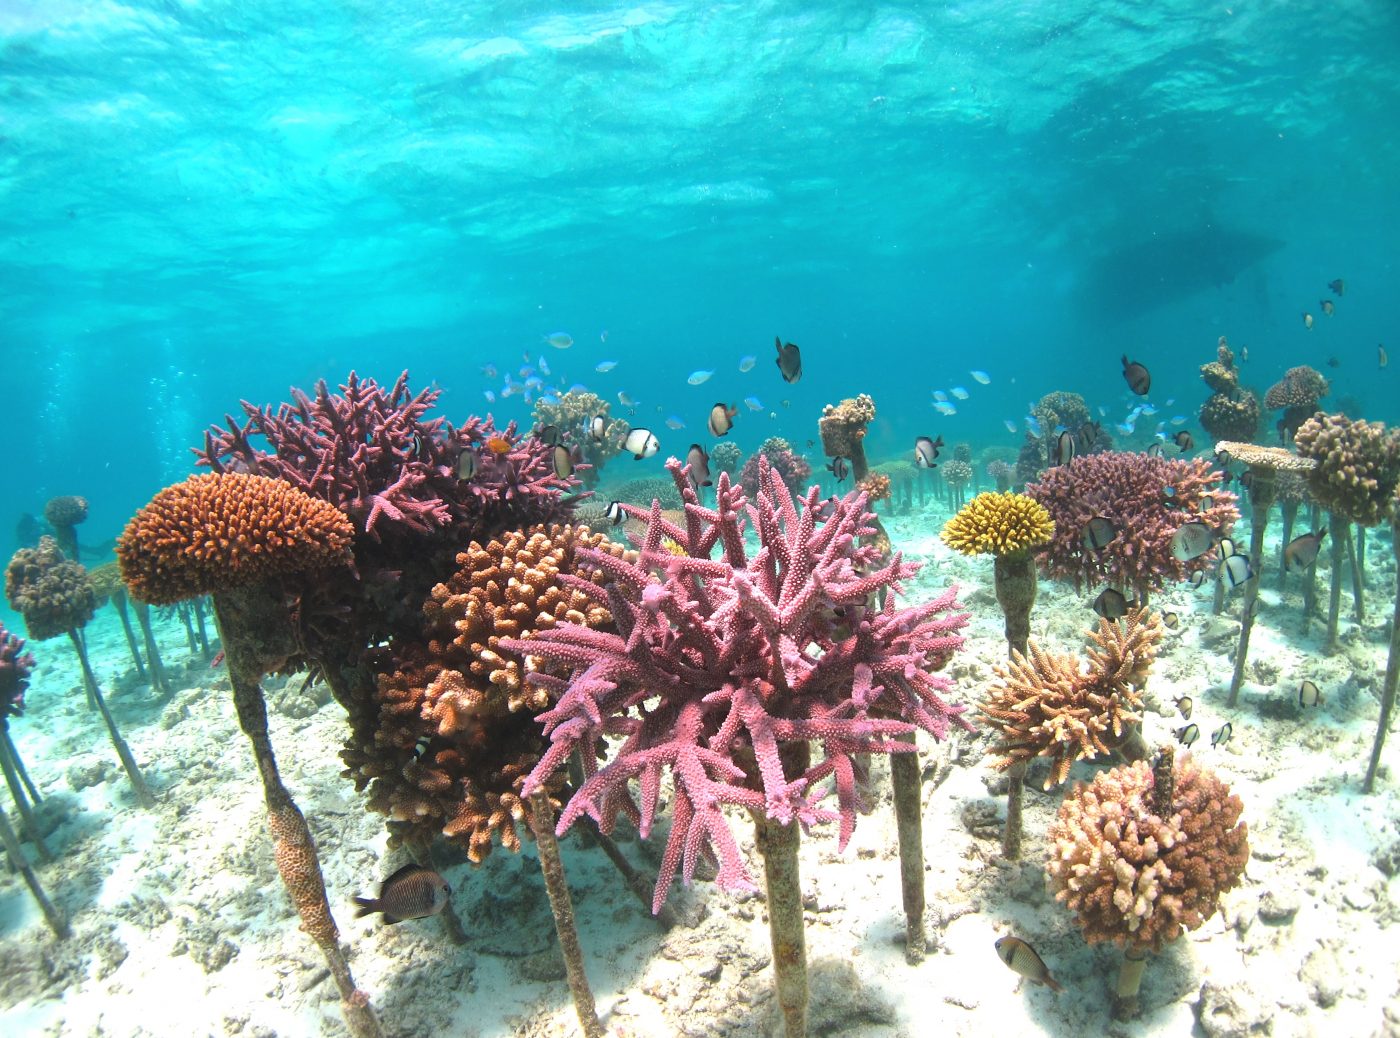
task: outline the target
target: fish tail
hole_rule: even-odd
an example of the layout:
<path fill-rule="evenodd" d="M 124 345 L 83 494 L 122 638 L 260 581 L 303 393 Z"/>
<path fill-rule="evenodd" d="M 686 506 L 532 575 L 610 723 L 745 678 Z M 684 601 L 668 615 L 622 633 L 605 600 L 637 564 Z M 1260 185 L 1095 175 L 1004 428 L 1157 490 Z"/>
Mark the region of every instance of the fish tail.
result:
<path fill-rule="evenodd" d="M 1051 977 L 1047 974 L 1044 980 L 1045 985 L 1057 994 L 1063 992 L 1063 987 Z"/>
<path fill-rule="evenodd" d="M 354 917 L 359 918 L 380 910 L 380 905 L 378 899 L 356 896 L 353 899 L 357 907 Z"/>

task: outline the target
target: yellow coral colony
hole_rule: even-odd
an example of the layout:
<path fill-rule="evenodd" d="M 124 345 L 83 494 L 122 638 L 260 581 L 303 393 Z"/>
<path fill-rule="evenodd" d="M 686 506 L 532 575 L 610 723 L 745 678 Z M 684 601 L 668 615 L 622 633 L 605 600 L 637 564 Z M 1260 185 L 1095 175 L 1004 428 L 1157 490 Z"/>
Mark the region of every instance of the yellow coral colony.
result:
<path fill-rule="evenodd" d="M 973 498 L 945 525 L 941 537 L 947 546 L 965 555 L 989 554 L 1003 556 L 1021 553 L 1049 542 L 1054 532 L 1054 524 L 1047 510 L 1035 500 L 1023 494 L 1012 492 L 984 492 Z"/>

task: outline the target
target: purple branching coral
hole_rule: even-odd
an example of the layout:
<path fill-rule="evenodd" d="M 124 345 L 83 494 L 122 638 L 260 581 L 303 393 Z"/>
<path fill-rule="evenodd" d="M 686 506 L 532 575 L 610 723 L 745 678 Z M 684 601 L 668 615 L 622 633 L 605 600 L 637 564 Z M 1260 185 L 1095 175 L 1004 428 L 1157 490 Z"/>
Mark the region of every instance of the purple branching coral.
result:
<path fill-rule="evenodd" d="M 610 832 L 619 810 L 638 822 L 644 836 L 654 823 L 663 772 L 670 769 L 674 790 L 671 828 L 654 893 L 653 910 L 659 910 L 678 868 L 688 882 L 701 856 L 718 861 L 718 884 L 727 889 L 754 889 L 722 806 L 736 805 L 783 824 L 839 820 L 842 849 L 853 831 L 859 802 L 853 754 L 912 751 L 914 743 L 897 738 L 920 729 L 941 740 L 952 725 L 971 727 L 942 697 L 953 685 L 939 671 L 964 640 L 957 632 L 967 623 L 953 588 L 924 605 L 896 609 L 895 595 L 919 567 L 896 554 L 886 566 L 862 539 L 873 531 L 864 493 L 820 501 L 817 486 L 795 501 L 778 472 L 764 460 L 754 501 L 721 473 L 713 509 L 700 506 L 680 463 L 673 458 L 666 465 L 685 502 L 685 527 L 663 518 L 659 507 L 629 510 L 647 523 L 636 562 L 593 550 L 578 551 L 577 566 L 602 571 L 604 587 L 575 575 L 559 578 L 609 608 L 616 631 L 565 624 L 501 647 L 539 659 L 544 669 L 530 676 L 558 702 L 539 716 L 552 745 L 527 779 L 525 794 L 537 789 L 579 748 L 588 777 L 566 806 L 558 824 L 560 835 L 583 813 Z M 592 749 L 603 736 L 622 739 L 610 761 L 600 768 Z M 838 810 L 820 807 L 814 785 L 833 777 Z M 789 773 L 784 763 L 807 758 L 797 748 L 819 743 L 822 759 Z M 743 543 L 746 518 L 757 530 L 760 549 L 750 558 Z M 639 779 L 640 805 L 627 789 L 632 778 Z M 871 604 L 886 591 L 883 610 Z"/>
<path fill-rule="evenodd" d="M 0 622 L 0 725 L 8 717 L 22 714 L 24 705 L 24 697 L 35 662 L 33 655 L 25 651 L 25 640 L 8 631 Z"/>
<path fill-rule="evenodd" d="M 559 494 L 579 484 L 555 476 L 549 446 L 532 437 L 518 437 L 515 422 L 499 432 L 491 420 L 472 417 L 458 429 L 442 417 L 426 418 L 441 392 L 436 387 L 411 393 L 405 371 L 387 391 L 372 378 L 360 379 L 353 371 L 337 395 L 322 381 L 317 384 L 314 398 L 293 387 L 294 403 L 260 408 L 246 401 L 240 402 L 248 420 L 242 424 L 226 415 L 227 429 L 209 428 L 198 461 L 218 472 L 229 470 L 279 478 L 347 513 L 358 532 L 377 542 L 387 535 L 421 535 L 464 525 L 474 530 L 498 528 L 507 516 L 513 526 L 567 521 L 567 504 Z M 476 470 L 470 479 L 459 479 L 462 456 L 472 452 Z M 262 436 L 271 451 L 255 447 L 249 436 Z"/>

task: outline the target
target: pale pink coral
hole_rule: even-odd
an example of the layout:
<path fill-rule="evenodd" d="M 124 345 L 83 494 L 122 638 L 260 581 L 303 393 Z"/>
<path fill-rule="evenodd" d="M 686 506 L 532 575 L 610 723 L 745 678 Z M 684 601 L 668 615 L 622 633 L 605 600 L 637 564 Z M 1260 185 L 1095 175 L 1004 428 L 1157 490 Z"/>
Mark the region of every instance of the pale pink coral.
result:
<path fill-rule="evenodd" d="M 1235 495 L 1219 486 L 1222 475 L 1203 459 L 1170 459 L 1142 453 L 1107 452 L 1077 457 L 1043 472 L 1040 482 L 1027 484 L 1025 492 L 1048 509 L 1055 524 L 1054 536 L 1044 550 L 1044 568 L 1052 577 L 1073 581 L 1077 587 L 1102 583 L 1140 592 L 1161 590 L 1167 582 L 1184 580 L 1192 572 L 1214 566 L 1219 559 L 1212 552 L 1183 563 L 1172 555 L 1171 544 L 1174 532 L 1187 522 L 1201 520 L 1215 533 L 1225 534 L 1239 517 Z M 1085 547 L 1082 539 L 1088 521 L 1101 514 L 1112 521 L 1119 534 L 1098 552 Z"/>
<path fill-rule="evenodd" d="M 672 824 L 653 900 L 658 910 L 678 869 L 689 880 L 701 855 L 718 856 L 720 885 L 733 890 L 754 887 L 722 808 L 728 804 L 802 826 L 839 817 L 841 847 L 853 831 L 858 803 L 853 754 L 908 751 L 914 744 L 895 738 L 921 729 L 941 739 L 952 725 L 970 726 L 942 697 L 952 684 L 937 672 L 961 644 L 967 614 L 956 614 L 955 588 L 918 607 L 896 608 L 896 591 L 919 568 L 897 556 L 882 567 L 874 548 L 860 544 L 873 528 L 865 494 L 821 501 L 816 486 L 795 502 L 776 469 L 760 462 L 760 489 L 752 503 L 721 473 L 713 510 L 700 506 L 679 462 L 667 466 L 685 502 L 685 527 L 664 519 L 659 506 L 630 512 L 648 519 L 637 562 L 580 550 L 576 564 L 601 570 L 603 583 L 560 577 L 611 609 L 617 632 L 565 624 L 522 641 L 502 641 L 502 648 L 538 658 L 557 673 L 537 672 L 529 679 L 558 695 L 557 706 L 539 716 L 553 744 L 527 781 L 527 795 L 580 748 L 588 777 L 560 815 L 560 834 L 584 812 L 609 831 L 619 810 L 638 820 L 644 836 L 654 823 L 664 771 L 673 776 Z M 818 742 L 822 758 L 799 774 L 784 771 L 783 743 Z M 838 811 L 820 808 L 812 786 L 833 777 Z M 611 761 L 600 769 L 592 751 L 604 735 L 622 739 Z M 751 558 L 743 543 L 745 516 L 757 530 L 760 548 Z M 627 785 L 638 778 L 641 803 L 634 802 Z M 878 592 L 886 592 L 883 609 L 872 605 Z"/>

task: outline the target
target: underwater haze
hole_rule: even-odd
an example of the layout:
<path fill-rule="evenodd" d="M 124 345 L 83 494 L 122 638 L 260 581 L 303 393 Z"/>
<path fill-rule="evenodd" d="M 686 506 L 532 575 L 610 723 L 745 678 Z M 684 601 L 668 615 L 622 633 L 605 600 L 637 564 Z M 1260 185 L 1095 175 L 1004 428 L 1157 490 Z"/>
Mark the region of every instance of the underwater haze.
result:
<path fill-rule="evenodd" d="M 1400 522 L 1400 178 L 1400 0 L 932 0 L 926 3 L 453 0 L 0 0 L 0 448 L 6 487 L 0 519 L 0 1037 L 53 1038 L 1085 1038 L 1400 1038 Z"/>
<path fill-rule="evenodd" d="M 746 449 L 783 425 L 782 398 L 797 412 L 858 389 L 873 392 L 882 411 L 871 443 L 891 452 L 920 434 L 993 439 L 1047 390 L 1069 389 L 1119 412 L 1121 352 L 1151 365 L 1158 390 L 1188 415 L 1206 393 L 1196 374 L 1221 334 L 1246 345 L 1261 387 L 1293 365 L 1338 358 L 1333 394 L 1354 397 L 1368 418 L 1400 418 L 1400 395 L 1376 377 L 1375 350 L 1397 327 L 1394 250 L 1400 228 L 1400 9 L 1390 2 L 978 2 L 921 4 L 587 4 L 101 2 L 45 0 L 0 8 L 0 333 L 10 390 L 0 448 L 26 478 L 11 504 L 35 513 L 49 495 L 82 491 L 110 534 L 155 489 L 185 474 L 204 428 L 245 399 L 261 405 L 353 370 L 389 381 L 402 369 L 444 388 L 443 407 L 455 420 L 476 409 L 525 418 L 522 399 L 486 404 L 483 363 L 511 372 L 562 329 L 577 345 L 548 359 L 563 382 L 636 397 L 658 426 L 672 412 L 698 427 L 712 401 L 756 395 L 767 409 L 735 430 Z M 967 368 L 986 369 L 994 381 L 948 418 L 929 410 L 930 390 L 968 382 Z M 803 346 L 806 378 L 793 388 L 776 381 L 773 335 Z M 1350 285 L 1344 307 L 1309 333 L 1299 319 L 1339 276 Z M 742 379 L 734 367 L 742 354 L 758 355 L 758 371 Z M 696 367 L 718 372 L 703 390 L 685 384 Z"/>

